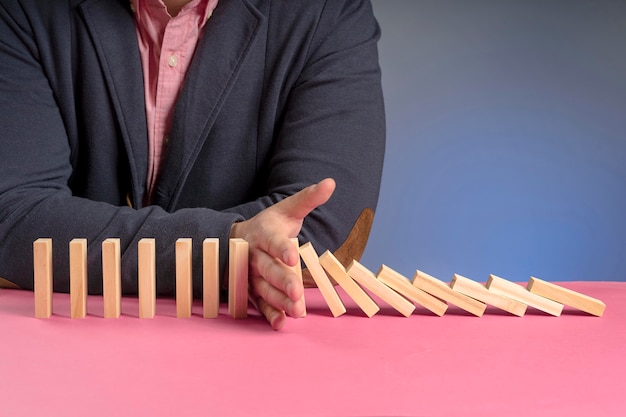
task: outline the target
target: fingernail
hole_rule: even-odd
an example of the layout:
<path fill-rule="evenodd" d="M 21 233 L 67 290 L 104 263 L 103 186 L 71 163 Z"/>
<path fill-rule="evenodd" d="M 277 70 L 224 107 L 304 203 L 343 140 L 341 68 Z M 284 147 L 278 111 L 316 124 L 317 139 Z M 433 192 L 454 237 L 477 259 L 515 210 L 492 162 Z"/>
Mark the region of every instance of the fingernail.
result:
<path fill-rule="evenodd" d="M 294 301 L 293 306 L 294 316 L 295 318 L 299 318 L 303 317 L 305 310 L 302 300 L 299 300 L 295 302 Z"/>

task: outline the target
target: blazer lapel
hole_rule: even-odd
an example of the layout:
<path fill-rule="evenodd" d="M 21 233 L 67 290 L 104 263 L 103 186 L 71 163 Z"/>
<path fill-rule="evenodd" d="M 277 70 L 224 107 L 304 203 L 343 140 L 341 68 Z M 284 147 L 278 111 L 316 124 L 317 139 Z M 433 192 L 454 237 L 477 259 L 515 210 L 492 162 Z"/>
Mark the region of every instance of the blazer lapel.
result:
<path fill-rule="evenodd" d="M 205 28 L 176 104 L 168 151 L 154 197 L 154 202 L 170 211 L 175 208 L 179 196 L 188 175 L 215 121 L 225 97 L 228 95 L 252 44 L 258 35 L 263 18 L 260 12 L 245 0 L 221 0 Z"/>
<path fill-rule="evenodd" d="M 128 0 L 86 0 L 80 6 L 80 11 L 86 26 L 92 37 L 110 93 L 126 150 L 131 174 L 132 199 L 136 207 L 140 207 L 145 188 L 147 167 L 148 147 L 143 75 L 133 15 L 130 9 Z"/>

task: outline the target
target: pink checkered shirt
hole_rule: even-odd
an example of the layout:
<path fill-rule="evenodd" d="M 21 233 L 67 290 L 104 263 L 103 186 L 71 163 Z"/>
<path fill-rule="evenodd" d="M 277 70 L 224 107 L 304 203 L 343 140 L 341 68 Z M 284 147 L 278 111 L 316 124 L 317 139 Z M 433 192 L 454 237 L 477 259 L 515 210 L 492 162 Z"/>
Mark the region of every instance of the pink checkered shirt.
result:
<path fill-rule="evenodd" d="M 148 131 L 149 148 L 146 203 L 150 202 L 154 186 L 157 180 L 163 156 L 168 143 L 168 136 L 172 122 L 173 108 L 203 28 L 217 5 L 218 0 L 192 0 L 182 8 L 175 17 L 170 16 L 162 0 L 130 0 L 132 8 L 135 14 L 137 33 L 144 77 L 146 112 Z"/>

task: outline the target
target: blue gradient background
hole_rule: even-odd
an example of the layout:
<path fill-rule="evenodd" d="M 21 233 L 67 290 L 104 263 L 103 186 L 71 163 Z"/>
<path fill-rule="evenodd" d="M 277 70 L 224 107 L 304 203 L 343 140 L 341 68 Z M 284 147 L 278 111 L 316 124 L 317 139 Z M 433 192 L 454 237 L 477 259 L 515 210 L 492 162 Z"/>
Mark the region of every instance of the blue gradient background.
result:
<path fill-rule="evenodd" d="M 388 144 L 379 205 L 363 263 L 376 271 L 382 262 L 410 277 L 417 268 L 448 281 L 454 272 L 482 281 L 491 273 L 516 281 L 525 281 L 532 275 L 551 281 L 580 280 L 626 280 L 626 1 L 555 1 L 373 0 L 374 10 L 384 34 L 379 45 L 387 115 Z"/>

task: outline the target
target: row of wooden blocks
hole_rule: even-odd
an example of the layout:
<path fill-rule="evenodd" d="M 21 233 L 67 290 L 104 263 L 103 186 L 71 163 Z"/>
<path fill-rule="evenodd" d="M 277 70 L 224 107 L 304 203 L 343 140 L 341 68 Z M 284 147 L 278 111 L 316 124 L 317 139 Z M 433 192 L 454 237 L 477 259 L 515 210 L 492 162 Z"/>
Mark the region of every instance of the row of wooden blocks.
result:
<path fill-rule="evenodd" d="M 328 251 L 318 258 L 312 244 L 308 243 L 300 247 L 300 254 L 322 294 L 334 317 L 344 314 L 346 310 L 329 279 L 329 274 L 358 305 L 369 318 L 379 311 L 379 307 L 363 289 L 370 291 L 405 316 L 411 316 L 417 304 L 441 317 L 447 310 L 449 303 L 476 316 L 482 316 L 488 304 L 517 316 L 524 316 L 528 305 L 554 316 L 559 316 L 566 305 L 596 316 L 602 316 L 606 306 L 602 301 L 543 280 L 531 277 L 526 289 L 522 286 L 491 274 L 485 286 L 455 273 L 450 285 L 417 269 L 412 281 L 385 265 L 381 267 L 376 275 L 355 260 L 346 268 Z"/>
<path fill-rule="evenodd" d="M 248 299 L 248 243 L 242 239 L 229 239 L 229 314 L 237 319 L 247 317 Z M 104 318 L 118 318 L 121 313 L 121 265 L 120 238 L 109 238 L 102 241 L 102 289 Z M 49 318 L 52 313 L 53 270 L 52 265 L 52 238 L 39 238 L 33 244 L 35 314 L 36 318 Z M 156 308 L 156 266 L 155 239 L 145 238 L 138 242 L 137 276 L 138 284 L 139 318 L 154 318 Z M 69 242 L 70 314 L 72 318 L 85 318 L 87 310 L 87 284 L 88 276 L 87 253 L 87 240 L 78 238 Z M 192 271 L 192 238 L 181 238 L 176 241 L 175 253 L 176 271 L 176 313 L 179 318 L 191 317 L 193 300 Z M 219 240 L 215 238 L 208 238 L 203 241 L 203 318 L 217 318 L 219 310 L 220 279 L 219 274 Z"/>
<path fill-rule="evenodd" d="M 489 304 L 516 316 L 523 316 L 529 306 L 558 317 L 566 305 L 596 316 L 602 316 L 606 306 L 602 301 L 543 280 L 531 277 L 526 288 L 491 274 L 485 286 L 455 273 L 450 285 L 418 270 L 411 281 L 384 264 L 376 275 L 354 259 L 346 268 L 328 250 L 319 257 L 310 242 L 299 247 L 299 253 L 334 317 L 344 314 L 346 309 L 329 276 L 334 280 L 369 318 L 381 309 L 368 293 L 374 294 L 404 316 L 410 316 L 418 304 L 438 316 L 444 315 L 450 303 L 480 318 Z M 229 288 L 228 311 L 233 318 L 247 318 L 248 300 L 248 243 L 241 239 L 229 239 Z M 104 318 L 119 318 L 121 311 L 120 239 L 106 239 L 102 244 L 102 270 Z M 51 317 L 52 311 L 52 240 L 41 238 L 33 243 L 35 303 L 35 315 L 39 318 Z M 139 318 L 154 318 L 156 295 L 155 252 L 155 239 L 141 239 L 138 244 L 138 284 Z M 71 318 L 82 318 L 86 316 L 87 289 L 87 240 L 74 238 L 69 245 L 70 267 L 70 290 Z M 217 318 L 219 309 L 219 240 L 210 238 L 203 241 L 203 318 Z M 192 305 L 192 241 L 189 237 L 176 240 L 176 305 L 177 317 L 190 317 Z M 300 263 L 293 269 L 301 277 Z M 294 245 L 298 246 L 298 239 L 293 239 Z"/>

